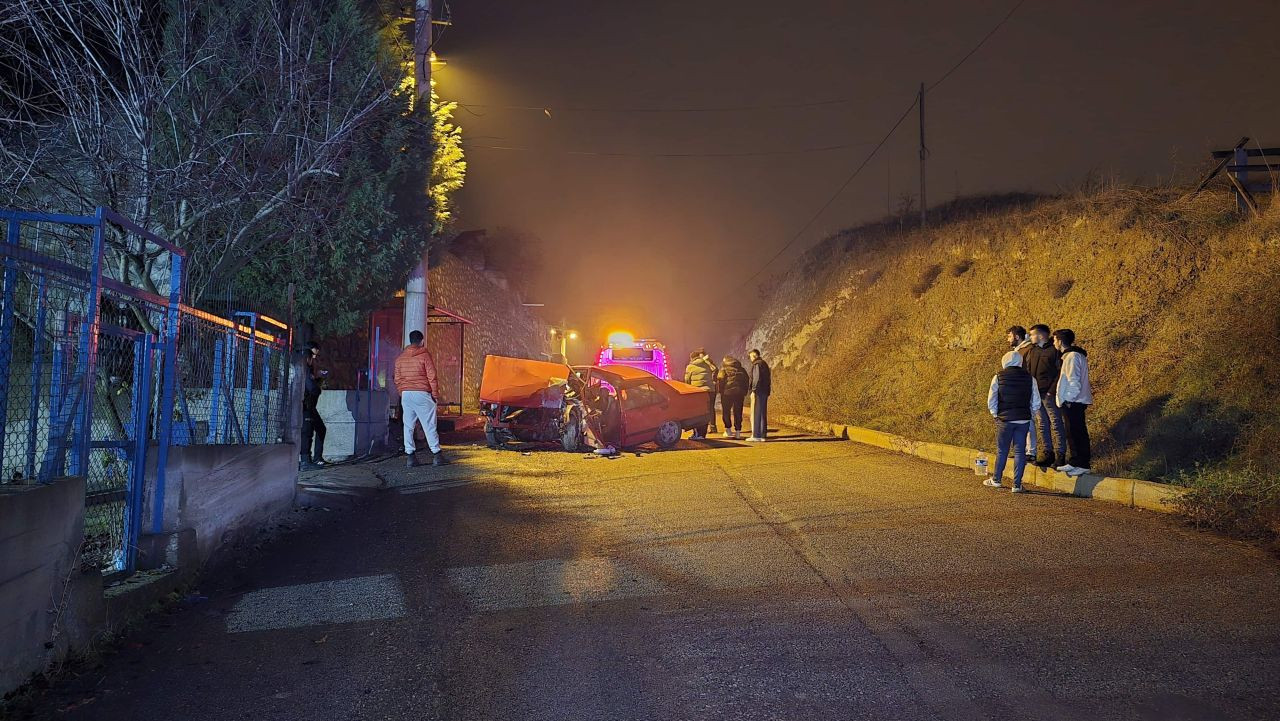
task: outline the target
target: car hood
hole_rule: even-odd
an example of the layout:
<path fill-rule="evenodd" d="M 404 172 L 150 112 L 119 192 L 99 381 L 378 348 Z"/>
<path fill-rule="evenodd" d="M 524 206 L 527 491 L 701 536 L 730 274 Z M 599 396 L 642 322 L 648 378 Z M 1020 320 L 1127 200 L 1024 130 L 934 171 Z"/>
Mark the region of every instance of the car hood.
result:
<path fill-rule="evenodd" d="M 571 369 L 566 365 L 534 360 L 488 355 L 485 360 L 479 396 L 480 401 L 525 408 L 560 408 Z"/>

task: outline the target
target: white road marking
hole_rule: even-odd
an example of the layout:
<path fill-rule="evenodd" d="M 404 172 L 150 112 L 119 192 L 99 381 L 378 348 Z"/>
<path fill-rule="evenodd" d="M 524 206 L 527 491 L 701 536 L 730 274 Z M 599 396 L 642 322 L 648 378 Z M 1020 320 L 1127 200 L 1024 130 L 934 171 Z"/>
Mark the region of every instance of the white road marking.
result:
<path fill-rule="evenodd" d="M 395 576 L 388 574 L 261 589 L 247 593 L 238 601 L 226 618 L 226 630 L 231 633 L 282 629 L 399 618 L 407 614 L 403 592 Z"/>

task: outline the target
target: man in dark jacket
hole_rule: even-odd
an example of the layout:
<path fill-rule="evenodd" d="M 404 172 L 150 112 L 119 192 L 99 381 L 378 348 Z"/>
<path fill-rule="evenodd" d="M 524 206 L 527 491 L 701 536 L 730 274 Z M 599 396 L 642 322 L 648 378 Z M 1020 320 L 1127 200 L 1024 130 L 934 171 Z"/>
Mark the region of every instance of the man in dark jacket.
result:
<path fill-rule="evenodd" d="M 750 388 L 750 377 L 739 361 L 731 356 L 725 356 L 716 377 L 716 387 L 721 399 L 722 418 L 725 428 L 724 437 L 736 439 L 740 437 L 744 400 Z"/>
<path fill-rule="evenodd" d="M 1022 367 L 1022 355 L 1016 351 L 1010 351 L 1002 358 L 1002 370 L 993 377 L 988 392 L 988 409 L 996 423 L 997 457 L 993 475 L 983 481 L 985 486 L 997 488 L 1003 487 L 1002 480 L 1010 449 L 1014 452 L 1015 465 L 1012 492 L 1023 493 L 1022 483 L 1026 460 L 1025 445 L 1032 418 L 1038 412 L 1041 402 L 1036 383 L 1030 374 Z"/>
<path fill-rule="evenodd" d="M 768 425 L 767 414 L 767 406 L 768 398 L 771 392 L 771 370 L 758 349 L 754 349 L 749 352 L 749 359 L 751 363 L 750 378 L 750 384 L 752 396 L 752 435 L 747 442 L 765 442 L 767 438 Z"/>
<path fill-rule="evenodd" d="M 318 403 L 323 387 L 323 381 L 328 372 L 319 367 L 320 347 L 316 342 L 309 342 L 304 352 L 304 389 L 302 401 L 302 417 L 300 459 L 302 467 L 306 468 L 324 464 L 323 453 L 327 428 L 318 411 Z"/>
<path fill-rule="evenodd" d="M 711 432 L 716 432 L 715 422 L 716 366 L 711 362 L 704 349 L 699 348 L 691 352 L 684 379 L 685 383 L 708 390 L 709 414 L 710 418 Z M 707 425 L 702 425 L 694 428 L 693 439 L 701 439 L 706 438 L 708 430 Z"/>
<path fill-rule="evenodd" d="M 1039 452 L 1034 463 L 1044 468 L 1066 465 L 1066 433 L 1061 411 L 1056 402 L 1056 390 L 1061 368 L 1061 354 L 1052 344 L 1049 326 L 1042 324 L 1033 325 L 1030 332 L 1032 344 L 1024 353 L 1024 368 L 1035 378 L 1042 401 L 1037 417 L 1033 419 L 1033 425 L 1038 427 Z"/>

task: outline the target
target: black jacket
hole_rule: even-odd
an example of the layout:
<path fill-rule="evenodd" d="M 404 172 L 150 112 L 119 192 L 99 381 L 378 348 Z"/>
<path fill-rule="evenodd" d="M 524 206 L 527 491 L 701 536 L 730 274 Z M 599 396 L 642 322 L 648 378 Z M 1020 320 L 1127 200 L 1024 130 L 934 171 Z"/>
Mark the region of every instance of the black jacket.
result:
<path fill-rule="evenodd" d="M 771 370 L 769 365 L 761 358 L 757 358 L 752 364 L 750 373 L 751 377 L 751 391 L 757 395 L 766 396 L 770 395 L 771 391 Z"/>
<path fill-rule="evenodd" d="M 733 397 L 742 397 L 746 395 L 750 387 L 751 379 L 739 361 L 731 360 L 722 365 L 716 377 L 716 385 L 718 394 Z"/>
<path fill-rule="evenodd" d="M 997 374 L 996 379 L 998 386 L 997 404 L 998 404 L 997 418 L 1004 421 L 1022 421 L 1031 419 L 1032 388 L 1031 384 L 1032 376 L 1019 366 L 1005 368 Z"/>
<path fill-rule="evenodd" d="M 1062 365 L 1061 354 L 1053 345 L 1047 344 L 1043 347 L 1035 345 L 1030 346 L 1024 357 L 1024 369 L 1036 379 L 1038 389 L 1041 395 L 1054 392 L 1058 381 Z"/>

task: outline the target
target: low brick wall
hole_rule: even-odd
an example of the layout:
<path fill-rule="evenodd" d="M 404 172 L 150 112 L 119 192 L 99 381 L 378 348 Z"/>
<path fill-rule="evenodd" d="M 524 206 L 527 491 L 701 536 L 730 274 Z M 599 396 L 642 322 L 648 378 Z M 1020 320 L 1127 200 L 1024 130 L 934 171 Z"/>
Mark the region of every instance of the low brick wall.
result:
<path fill-rule="evenodd" d="M 1170 501 L 1178 495 L 1179 489 L 1168 485 L 1133 479 L 1106 477 L 1091 475 L 1072 477 L 1064 473 L 1028 465 L 1024 474 L 1024 482 L 1035 486 L 1053 489 L 1081 497 L 1103 500 L 1143 509 L 1168 513 L 1175 512 Z M 970 469 L 980 456 L 986 456 L 994 466 L 994 453 L 970 448 L 913 440 L 897 435 L 849 425 L 831 423 L 792 415 L 779 414 L 773 416 L 774 420 L 784 425 L 913 455 L 929 461 Z M 1005 477 L 1012 478 L 1012 463 L 1005 470 Z"/>

